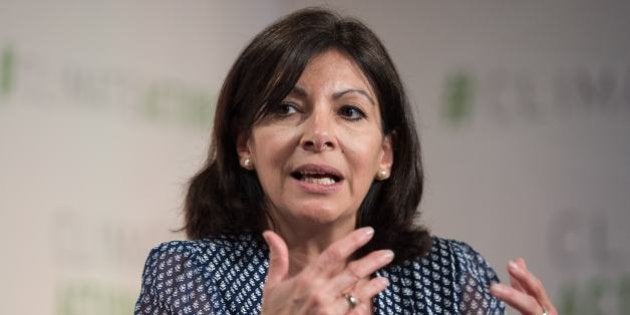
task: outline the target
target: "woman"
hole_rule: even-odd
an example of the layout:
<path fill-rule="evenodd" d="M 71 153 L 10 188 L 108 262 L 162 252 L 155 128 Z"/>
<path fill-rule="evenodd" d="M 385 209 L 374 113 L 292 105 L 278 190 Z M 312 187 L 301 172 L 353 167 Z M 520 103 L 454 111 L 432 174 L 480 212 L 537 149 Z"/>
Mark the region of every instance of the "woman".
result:
<path fill-rule="evenodd" d="M 206 166 L 192 179 L 186 201 L 185 231 L 191 240 L 165 243 L 153 250 L 146 263 L 141 294 L 136 307 L 136 314 L 379 314 L 504 313 L 503 300 L 525 314 L 556 313 L 539 281 L 527 271 L 522 259 L 510 264 L 511 286 L 500 285 L 494 272 L 480 255 L 464 243 L 432 237 L 426 229 L 415 224 L 422 188 L 422 172 L 419 143 L 410 107 L 394 65 L 377 37 L 361 23 L 320 9 L 304 9 L 283 18 L 257 35 L 241 54 L 227 76 L 217 104 L 211 148 Z"/>

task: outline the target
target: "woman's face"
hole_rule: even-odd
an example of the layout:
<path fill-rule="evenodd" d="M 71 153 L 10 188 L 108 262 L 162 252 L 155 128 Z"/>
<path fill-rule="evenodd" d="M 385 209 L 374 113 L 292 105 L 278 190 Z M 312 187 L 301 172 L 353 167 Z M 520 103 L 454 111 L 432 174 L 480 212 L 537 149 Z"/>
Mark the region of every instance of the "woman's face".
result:
<path fill-rule="evenodd" d="M 321 224 L 340 224 L 354 229 L 358 209 L 377 173 L 382 170 L 389 173 L 393 160 L 390 137 L 382 134 L 379 106 L 375 92 L 356 63 L 338 50 L 329 50 L 312 58 L 309 62 L 292 91 L 283 102 L 270 110 L 270 114 L 254 125 L 249 137 L 239 137 L 238 152 L 241 159 L 250 158 L 266 196 L 268 208 L 274 220 L 290 224 L 307 222 Z"/>

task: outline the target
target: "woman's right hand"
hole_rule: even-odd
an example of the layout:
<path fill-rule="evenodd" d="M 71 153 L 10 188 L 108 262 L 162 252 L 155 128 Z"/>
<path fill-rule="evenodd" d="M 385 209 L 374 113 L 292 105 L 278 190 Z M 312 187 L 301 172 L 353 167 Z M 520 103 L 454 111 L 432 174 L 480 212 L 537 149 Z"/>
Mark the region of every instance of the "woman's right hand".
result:
<path fill-rule="evenodd" d="M 389 250 L 381 250 L 375 251 L 357 260 L 348 261 L 349 257 L 358 249 L 363 246 L 372 238 L 374 231 L 371 227 L 364 227 L 356 230 L 332 244 L 312 263 L 304 267 L 300 273 L 292 277 L 288 277 L 289 267 L 289 254 L 287 246 L 283 239 L 277 234 L 271 231 L 264 231 L 263 236 L 270 250 L 269 269 L 264 287 L 263 296 L 262 314 L 371 314 L 371 299 L 388 286 L 387 278 L 379 277 L 367 280 L 372 273 L 388 264 L 393 260 L 393 252 Z M 347 297 L 349 293 L 357 299 L 357 303 L 353 308 Z"/>

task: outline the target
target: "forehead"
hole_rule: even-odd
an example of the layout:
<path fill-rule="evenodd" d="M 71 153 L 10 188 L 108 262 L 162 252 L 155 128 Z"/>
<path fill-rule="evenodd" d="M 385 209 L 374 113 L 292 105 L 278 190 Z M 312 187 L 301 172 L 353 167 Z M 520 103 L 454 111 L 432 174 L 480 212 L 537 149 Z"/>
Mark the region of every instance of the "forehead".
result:
<path fill-rule="evenodd" d="M 359 66 L 350 56 L 336 49 L 329 49 L 311 58 L 296 83 L 296 87 L 306 90 L 313 89 L 326 89 L 332 92 L 350 89 L 357 89 L 364 90 L 372 99 L 376 99 L 374 90 L 370 82 Z"/>

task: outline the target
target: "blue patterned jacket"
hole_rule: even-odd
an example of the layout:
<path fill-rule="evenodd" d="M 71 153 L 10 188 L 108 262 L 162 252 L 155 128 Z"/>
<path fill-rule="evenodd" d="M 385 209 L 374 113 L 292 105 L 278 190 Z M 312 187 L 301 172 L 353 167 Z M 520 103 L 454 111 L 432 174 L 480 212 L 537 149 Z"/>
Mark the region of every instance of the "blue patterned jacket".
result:
<path fill-rule="evenodd" d="M 268 267 L 268 250 L 261 237 L 249 234 L 237 236 L 227 236 L 211 239 L 188 241 L 173 241 L 162 244 L 151 251 L 144 267 L 141 292 L 135 308 L 135 314 L 259 314 L 261 310 L 262 291 Z M 391 265 L 377 271 L 377 275 L 389 278 L 390 285 L 373 299 L 373 314 L 504 314 L 504 304 L 489 294 L 489 285 L 493 282 L 498 282 L 498 277 L 482 256 L 465 243 L 434 237 L 431 251 L 427 255 L 395 265 Z"/>

